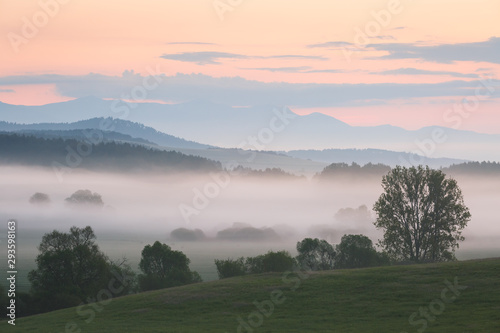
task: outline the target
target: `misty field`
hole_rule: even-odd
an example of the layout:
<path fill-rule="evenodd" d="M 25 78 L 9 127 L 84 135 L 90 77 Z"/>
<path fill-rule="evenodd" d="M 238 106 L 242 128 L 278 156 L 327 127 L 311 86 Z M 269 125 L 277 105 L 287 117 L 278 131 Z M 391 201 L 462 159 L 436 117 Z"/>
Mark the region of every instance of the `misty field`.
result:
<path fill-rule="evenodd" d="M 498 277 L 500 270 L 500 258 L 449 263 L 400 266 L 305 273 L 276 273 L 234 278 L 149 292 L 113 299 L 105 304 L 87 305 L 81 308 L 71 308 L 40 315 L 19 319 L 16 326 L 18 332 L 66 332 L 78 332 L 140 332 L 369 332 L 416 332 L 426 326 L 425 332 L 498 332 L 500 328 L 500 284 Z M 257 307 L 261 308 L 263 315 L 259 314 Z M 268 306 L 273 299 L 273 307 Z"/>
<path fill-rule="evenodd" d="M 257 255 L 272 250 L 287 250 L 294 254 L 296 242 L 305 237 L 318 237 L 336 244 L 344 234 L 365 234 L 375 242 L 381 237 L 381 232 L 372 225 L 376 215 L 370 209 L 382 190 L 378 177 L 351 181 L 320 181 L 316 179 L 249 179 L 234 177 L 226 188 L 221 188 L 219 195 L 209 200 L 209 204 L 188 220 L 184 219 L 179 208 L 182 204 L 192 206 L 195 191 L 213 180 L 208 175 L 186 174 L 163 175 L 159 174 L 112 174 L 78 171 L 65 175 L 65 181 L 60 183 L 51 169 L 28 167 L 1 167 L 0 178 L 4 190 L 0 194 L 0 219 L 17 219 L 19 243 L 18 252 L 18 289 L 28 291 L 27 273 L 35 267 L 35 259 L 42 236 L 53 230 L 67 231 L 72 226 L 84 227 L 89 224 L 95 230 L 99 246 L 113 261 L 126 257 L 133 268 L 137 270 L 141 251 L 144 246 L 158 240 L 166 243 L 176 250 L 183 251 L 191 260 L 191 268 L 198 271 L 205 281 L 216 280 L 217 276 L 214 259 Z M 472 214 L 472 220 L 464 232 L 465 240 L 456 252 L 459 260 L 499 256 L 500 245 L 497 240 L 500 236 L 500 228 L 496 221 L 500 182 L 499 178 L 462 176 L 458 179 Z M 222 241 L 216 237 L 218 231 L 232 227 L 236 222 L 258 228 L 272 228 L 277 234 L 280 240 L 266 241 Z M 63 201 L 77 189 L 88 188 L 101 194 L 105 205 L 103 210 L 92 210 L 70 209 Z M 178 241 L 170 237 L 171 231 L 177 228 L 200 229 L 207 235 L 207 240 L 192 242 Z M 38 207 L 27 202 L 34 192 L 44 192 L 50 195 L 52 202 L 48 207 Z M 348 208 L 355 209 L 364 204 L 368 210 L 368 215 L 340 217 L 338 211 Z M 6 252 L 0 254 L 0 260 L 4 260 Z M 0 278 L 7 274 L 2 270 Z"/>

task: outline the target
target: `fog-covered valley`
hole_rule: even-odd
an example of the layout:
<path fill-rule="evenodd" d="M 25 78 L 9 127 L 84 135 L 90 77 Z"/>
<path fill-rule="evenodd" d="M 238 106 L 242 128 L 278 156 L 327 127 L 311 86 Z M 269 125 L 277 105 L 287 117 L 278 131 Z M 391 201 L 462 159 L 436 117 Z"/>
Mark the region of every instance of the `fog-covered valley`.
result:
<path fill-rule="evenodd" d="M 217 278 L 214 259 L 262 254 L 268 251 L 285 249 L 295 255 L 295 243 L 306 237 L 318 237 L 336 245 L 344 234 L 365 234 L 375 243 L 383 234 L 374 227 L 375 213 L 370 209 L 382 192 L 381 178 L 345 179 L 293 178 L 277 179 L 266 177 L 245 177 L 224 172 L 216 174 L 185 173 L 173 174 L 126 174 L 98 173 L 74 169 L 60 181 L 52 169 L 46 168 L 3 166 L 0 170 L 0 181 L 2 188 L 0 195 L 0 220 L 14 219 L 18 221 L 18 254 L 20 267 L 24 267 L 23 274 L 33 268 L 38 246 L 44 233 L 56 230 L 67 232 L 71 226 L 83 227 L 89 225 L 95 230 L 99 246 L 112 259 L 117 260 L 125 256 L 136 271 L 143 247 L 158 240 L 184 252 L 191 260 L 191 267 L 199 272 L 205 281 Z M 457 252 L 457 259 L 465 259 L 498 256 L 500 248 L 497 241 L 500 236 L 497 211 L 500 200 L 500 177 L 457 175 L 457 180 L 473 218 L 463 233 L 465 238 Z M 64 200 L 80 189 L 87 189 L 102 195 L 103 207 L 73 207 Z M 33 204 L 28 201 L 35 192 L 48 193 L 51 202 L 45 204 Z M 198 239 L 190 231 L 198 229 Z"/>

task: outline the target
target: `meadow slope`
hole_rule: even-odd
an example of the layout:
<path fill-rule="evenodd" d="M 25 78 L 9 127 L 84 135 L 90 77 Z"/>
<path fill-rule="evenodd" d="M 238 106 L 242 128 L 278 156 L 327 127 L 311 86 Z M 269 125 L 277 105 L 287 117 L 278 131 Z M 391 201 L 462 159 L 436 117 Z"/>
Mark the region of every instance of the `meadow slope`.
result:
<path fill-rule="evenodd" d="M 106 304 L 66 309 L 45 314 L 17 319 L 15 328 L 4 322 L 2 332 L 188 332 L 399 332 L 442 332 L 500 332 L 500 258 L 433 264 L 384 267 L 309 273 L 274 273 L 240 277 L 144 293 L 113 299 Z M 419 314 L 420 308 L 427 309 L 427 314 Z"/>

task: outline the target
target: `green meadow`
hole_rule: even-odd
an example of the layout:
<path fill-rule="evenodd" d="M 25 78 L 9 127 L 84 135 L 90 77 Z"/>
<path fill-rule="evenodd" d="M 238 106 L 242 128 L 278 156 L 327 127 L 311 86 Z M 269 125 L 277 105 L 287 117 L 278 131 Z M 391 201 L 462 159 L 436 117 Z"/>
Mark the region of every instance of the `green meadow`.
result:
<path fill-rule="evenodd" d="M 440 332 L 500 332 L 500 259 L 490 259 L 427 264 L 316 272 L 295 272 L 252 275 L 202 283 L 132 295 L 108 300 L 103 296 L 103 302 L 17 319 L 15 328 L 4 322 L 2 332 L 129 332 L 342 332 Z"/>

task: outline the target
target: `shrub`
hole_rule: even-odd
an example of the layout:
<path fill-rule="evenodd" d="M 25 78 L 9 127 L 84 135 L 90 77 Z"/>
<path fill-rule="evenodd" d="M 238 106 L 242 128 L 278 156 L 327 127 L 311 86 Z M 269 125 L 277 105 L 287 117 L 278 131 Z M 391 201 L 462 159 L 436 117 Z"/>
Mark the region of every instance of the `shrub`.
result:
<path fill-rule="evenodd" d="M 215 263 L 218 273 L 219 279 L 222 279 L 237 276 L 245 275 L 246 273 L 245 259 L 242 257 L 233 260 L 229 258 L 225 260 L 221 260 L 215 259 Z"/>
<path fill-rule="evenodd" d="M 266 254 L 253 257 L 248 257 L 246 260 L 246 265 L 248 273 L 280 272 L 283 272 L 288 270 L 292 270 L 296 263 L 295 259 L 286 251 L 280 251 L 276 252 L 270 251 Z"/>

